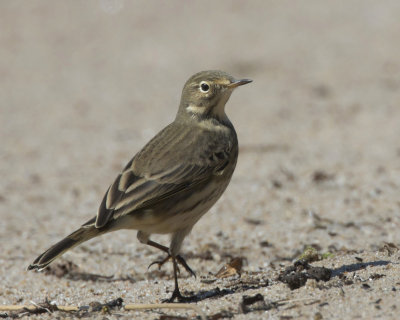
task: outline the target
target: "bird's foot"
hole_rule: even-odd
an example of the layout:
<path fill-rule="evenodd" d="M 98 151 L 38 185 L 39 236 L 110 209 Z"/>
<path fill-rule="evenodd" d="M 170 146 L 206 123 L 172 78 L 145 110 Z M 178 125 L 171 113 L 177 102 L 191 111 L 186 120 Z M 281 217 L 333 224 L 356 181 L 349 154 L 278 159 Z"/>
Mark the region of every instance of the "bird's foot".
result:
<path fill-rule="evenodd" d="M 196 278 L 196 276 L 195 272 L 191 269 L 183 258 L 179 255 L 176 258 L 177 262 L 184 267 L 187 272 Z M 148 267 L 148 269 L 152 266 L 156 264 L 158 265 L 158 269 L 162 269 L 160 268 L 168 261 L 172 258 L 171 255 L 168 255 L 165 259 L 152 262 Z M 177 270 L 180 273 L 179 267 Z"/>
<path fill-rule="evenodd" d="M 156 264 L 158 265 L 158 269 L 160 270 L 163 265 L 169 260 L 171 259 L 171 255 L 168 255 L 165 259 L 161 260 L 157 260 L 152 262 L 148 267 L 149 270 L 150 268 L 151 267 Z M 179 270 L 178 271 L 179 273 Z"/>
<path fill-rule="evenodd" d="M 178 302 L 183 303 L 187 302 L 185 303 L 193 302 L 193 297 L 188 297 L 182 296 L 178 288 L 175 288 L 173 293 L 171 297 L 168 299 L 166 299 L 162 300 L 162 303 L 172 303 L 176 300 Z"/>

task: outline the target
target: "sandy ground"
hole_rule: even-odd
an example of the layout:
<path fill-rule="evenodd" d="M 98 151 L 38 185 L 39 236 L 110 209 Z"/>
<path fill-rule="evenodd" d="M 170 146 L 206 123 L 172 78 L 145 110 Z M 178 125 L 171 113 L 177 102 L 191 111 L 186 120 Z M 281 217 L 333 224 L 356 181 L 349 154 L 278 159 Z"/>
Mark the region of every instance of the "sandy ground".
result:
<path fill-rule="evenodd" d="M 157 303 L 169 296 L 173 287 L 170 264 L 161 271 L 146 268 L 150 262 L 161 257 L 160 253 L 137 242 L 135 232 L 125 231 L 104 236 L 86 243 L 66 254 L 55 267 L 67 266 L 57 275 L 25 271 L 26 267 L 41 252 L 94 215 L 104 192 L 122 167 L 153 135 L 174 118 L 183 84 L 191 74 L 204 69 L 220 69 L 239 77 L 252 78 L 255 82 L 235 92 L 226 109 L 237 130 L 241 147 L 238 165 L 230 186 L 220 201 L 196 226 L 184 243 L 183 254 L 199 276 L 195 280 L 182 271 L 180 283 L 183 293 L 199 295 L 197 305 L 213 320 L 223 316 L 235 319 L 398 319 L 400 315 L 400 251 L 395 247 L 400 245 L 400 40 L 400 1 L 202 1 L 194 2 L 172 1 L 13 1 L 0 3 L 0 304 L 26 304 L 48 300 L 60 305 L 88 305 L 94 301 L 105 302 L 121 297 L 125 303 Z M 333 277 L 327 282 L 310 280 L 301 288 L 292 290 L 277 278 L 308 245 L 327 257 L 310 265 L 331 268 Z M 92 313 L 69 314 L 62 312 L 32 316 L 45 319 L 84 316 L 101 319 L 110 318 L 171 319 L 165 316 L 197 317 L 194 311 L 156 310 L 137 312 L 113 309 L 110 314 Z M 246 257 L 241 276 L 215 281 L 215 273 L 234 257 Z M 241 308 L 243 296 L 261 294 L 263 301 Z M 155 240 L 168 244 L 168 237 L 156 235 Z M 207 298 L 218 287 L 221 292 L 215 296 Z"/>

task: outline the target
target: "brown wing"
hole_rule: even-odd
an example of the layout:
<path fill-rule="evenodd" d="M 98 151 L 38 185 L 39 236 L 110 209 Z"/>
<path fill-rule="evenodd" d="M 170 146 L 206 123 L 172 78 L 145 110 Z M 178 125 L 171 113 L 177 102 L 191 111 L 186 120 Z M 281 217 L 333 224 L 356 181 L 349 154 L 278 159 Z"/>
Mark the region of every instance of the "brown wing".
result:
<path fill-rule="evenodd" d="M 196 156 L 187 149 L 188 145 L 181 140 L 181 144 L 172 144 L 166 133 L 162 131 L 159 135 L 154 138 L 139 154 L 132 159 L 110 187 L 106 193 L 100 206 L 95 222 L 97 228 L 103 227 L 112 219 L 116 219 L 123 215 L 130 214 L 139 209 L 148 207 L 171 196 L 189 188 L 211 177 L 226 166 L 229 160 L 229 154 L 226 149 L 226 145 L 217 146 L 214 144 L 201 152 L 202 157 Z M 190 131 L 181 130 L 181 134 L 190 134 Z M 168 141 L 168 145 L 163 145 L 164 141 Z M 93 219 L 87 223 L 94 223 Z"/>

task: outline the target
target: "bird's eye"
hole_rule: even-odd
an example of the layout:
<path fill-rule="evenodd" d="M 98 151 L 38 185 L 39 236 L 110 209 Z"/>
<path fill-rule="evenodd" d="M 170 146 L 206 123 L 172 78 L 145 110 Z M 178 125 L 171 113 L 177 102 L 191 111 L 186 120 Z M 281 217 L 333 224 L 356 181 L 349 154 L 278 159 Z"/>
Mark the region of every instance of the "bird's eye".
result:
<path fill-rule="evenodd" d="M 209 91 L 210 87 L 208 83 L 203 81 L 203 82 L 200 83 L 200 91 L 204 93 L 207 93 Z"/>

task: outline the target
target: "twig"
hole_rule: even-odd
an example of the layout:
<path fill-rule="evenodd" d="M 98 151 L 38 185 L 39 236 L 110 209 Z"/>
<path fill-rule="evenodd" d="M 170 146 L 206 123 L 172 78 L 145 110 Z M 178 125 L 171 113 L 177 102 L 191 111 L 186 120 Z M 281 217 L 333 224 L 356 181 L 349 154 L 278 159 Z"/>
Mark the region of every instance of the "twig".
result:
<path fill-rule="evenodd" d="M 206 315 L 201 309 L 201 308 L 195 305 L 180 303 L 163 303 L 161 304 L 128 304 L 124 306 L 124 310 L 134 310 L 157 309 L 166 309 L 164 308 L 173 309 L 190 309 L 194 311 L 199 314 L 202 320 L 206 320 Z M 39 305 L 32 304 L 30 305 L 0 305 L 0 311 L 28 311 L 33 312 L 39 310 L 45 310 L 50 313 L 50 310 Z M 67 312 L 78 311 L 81 309 L 76 306 L 61 306 L 57 305 L 56 307 L 58 311 L 65 311 Z"/>
<path fill-rule="evenodd" d="M 128 304 L 124 306 L 125 311 L 126 310 L 135 310 L 156 309 L 160 309 L 164 308 L 173 309 L 191 309 L 198 313 L 200 316 L 202 320 L 206 320 L 206 316 L 204 312 L 201 309 L 201 308 L 196 305 L 181 303 L 163 303 L 161 304 Z"/>
<path fill-rule="evenodd" d="M 40 309 L 44 309 L 49 310 L 46 308 L 44 308 L 39 305 L 40 306 L 32 305 L 1 305 L 0 307 L 0 311 L 20 311 L 24 310 L 33 311 Z M 73 306 L 57 306 L 57 309 L 61 311 L 79 311 L 79 307 Z"/>

